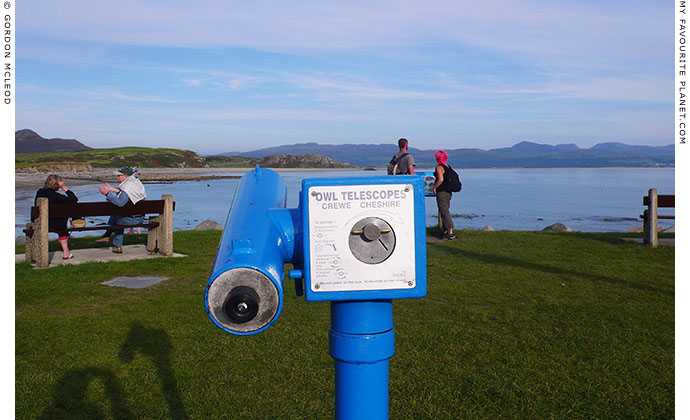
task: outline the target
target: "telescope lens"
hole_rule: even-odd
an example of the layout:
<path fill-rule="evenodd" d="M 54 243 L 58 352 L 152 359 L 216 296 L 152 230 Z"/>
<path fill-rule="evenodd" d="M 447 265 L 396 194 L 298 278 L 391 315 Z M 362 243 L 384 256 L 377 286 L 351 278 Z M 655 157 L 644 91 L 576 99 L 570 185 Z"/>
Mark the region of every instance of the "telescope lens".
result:
<path fill-rule="evenodd" d="M 243 323 L 251 321 L 258 314 L 259 298 L 257 294 L 252 288 L 244 286 L 240 286 L 231 290 L 228 294 L 223 307 L 226 314 L 233 322 L 239 323 Z"/>

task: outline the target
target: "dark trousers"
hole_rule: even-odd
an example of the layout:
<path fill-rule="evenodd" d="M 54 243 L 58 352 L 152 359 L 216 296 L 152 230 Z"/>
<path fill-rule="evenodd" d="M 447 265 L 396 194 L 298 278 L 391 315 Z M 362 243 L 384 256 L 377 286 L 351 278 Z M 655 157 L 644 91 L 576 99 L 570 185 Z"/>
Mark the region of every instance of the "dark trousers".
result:
<path fill-rule="evenodd" d="M 437 203 L 438 209 L 441 219 L 443 226 L 444 231 L 455 228 L 454 227 L 453 221 L 449 210 L 452 197 L 452 193 L 444 191 L 437 191 L 436 196 Z"/>

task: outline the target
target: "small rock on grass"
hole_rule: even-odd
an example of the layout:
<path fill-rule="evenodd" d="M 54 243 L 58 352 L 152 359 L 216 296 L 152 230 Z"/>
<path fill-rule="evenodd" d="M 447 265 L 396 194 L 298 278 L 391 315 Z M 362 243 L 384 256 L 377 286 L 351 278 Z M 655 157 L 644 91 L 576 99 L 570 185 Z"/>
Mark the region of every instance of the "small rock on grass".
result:
<path fill-rule="evenodd" d="M 572 229 L 568 227 L 562 223 L 555 223 L 555 224 L 548 226 L 541 231 L 545 231 L 564 232 L 572 232 Z"/>
<path fill-rule="evenodd" d="M 217 222 L 213 221 L 214 220 L 207 219 L 195 227 L 195 230 L 222 230 L 223 226 Z"/>

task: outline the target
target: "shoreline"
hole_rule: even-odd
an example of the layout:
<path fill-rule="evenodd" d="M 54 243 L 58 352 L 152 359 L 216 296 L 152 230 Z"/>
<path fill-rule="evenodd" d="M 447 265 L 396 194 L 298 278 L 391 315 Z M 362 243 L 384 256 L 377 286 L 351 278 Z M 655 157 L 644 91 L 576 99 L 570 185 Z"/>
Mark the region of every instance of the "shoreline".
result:
<path fill-rule="evenodd" d="M 113 172 L 116 168 L 95 168 L 89 171 L 74 172 L 70 171 L 38 172 L 15 170 L 15 190 L 29 190 L 41 188 L 47 176 L 53 173 L 60 175 L 68 185 L 81 185 L 109 183 L 117 183 Z M 140 169 L 142 182 L 168 182 L 194 180 L 208 180 L 234 178 L 238 178 L 254 168 L 141 168 Z M 675 167 L 580 167 L 564 168 L 560 167 L 538 168 L 526 168 L 522 167 L 506 168 L 461 168 L 462 171 L 479 170 L 551 170 L 558 169 L 581 170 L 587 169 L 626 170 L 638 169 L 647 170 L 675 169 Z M 286 172 L 353 171 L 364 171 L 364 168 L 269 168 L 279 173 Z M 430 172 L 435 169 L 431 168 L 419 168 L 418 172 Z M 375 168 L 375 170 L 385 170 L 385 168 Z"/>
<path fill-rule="evenodd" d="M 15 170 L 15 190 L 29 190 L 41 188 L 49 174 L 56 174 L 62 177 L 67 185 L 81 185 L 111 183 L 117 183 L 114 172 L 116 168 L 94 168 L 93 170 L 76 172 L 69 171 L 35 172 Z M 140 170 L 140 179 L 144 182 L 167 182 L 197 180 L 232 179 L 237 179 L 254 168 L 142 168 Z M 320 171 L 330 170 L 339 171 L 348 171 L 359 170 L 359 168 L 270 168 L 277 172 Z"/>

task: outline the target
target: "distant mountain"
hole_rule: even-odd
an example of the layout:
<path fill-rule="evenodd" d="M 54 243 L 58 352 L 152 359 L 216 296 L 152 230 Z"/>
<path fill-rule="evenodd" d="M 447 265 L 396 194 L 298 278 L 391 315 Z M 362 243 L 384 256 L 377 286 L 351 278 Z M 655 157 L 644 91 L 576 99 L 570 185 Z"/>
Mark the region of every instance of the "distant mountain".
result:
<path fill-rule="evenodd" d="M 535 154 L 552 153 L 572 151 L 580 150 L 576 144 L 562 144 L 554 146 L 550 145 L 534 143 L 533 142 L 523 141 L 509 148 L 490 149 L 493 152 L 511 152 L 527 154 Z"/>
<path fill-rule="evenodd" d="M 480 149 L 446 149 L 450 157 L 449 161 L 451 165 L 463 168 L 504 168 L 517 167 L 532 168 L 555 167 L 673 167 L 675 163 L 675 151 L 673 145 L 663 146 L 636 146 L 619 143 L 600 143 L 588 149 L 581 149 L 575 144 L 548 145 L 524 141 L 511 147 L 486 150 Z M 316 143 L 301 143 L 268 148 L 232 155 L 245 157 L 260 158 L 275 154 L 302 154 L 313 153 L 323 155 L 339 162 L 345 162 L 355 166 L 370 167 L 385 167 L 392 156 L 398 149 L 395 144 L 358 144 L 324 145 Z M 435 166 L 434 150 L 424 150 L 411 148 L 407 150 L 414 156 L 418 168 L 431 168 Z"/>
<path fill-rule="evenodd" d="M 15 132 L 15 153 L 43 153 L 67 151 L 87 150 L 91 148 L 74 139 L 65 139 L 59 138 L 45 139 L 35 132 L 29 129 L 23 129 Z"/>
<path fill-rule="evenodd" d="M 601 143 L 596 145 L 589 149 L 590 151 L 605 154 L 629 154 L 638 155 L 661 156 L 674 156 L 675 152 L 675 145 L 670 145 L 658 147 L 650 146 L 638 146 L 628 145 L 621 143 L 609 142 L 611 143 Z"/>

